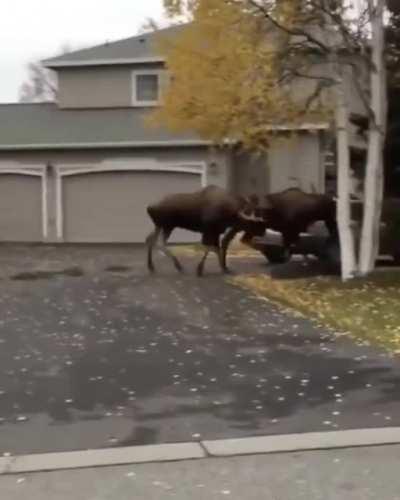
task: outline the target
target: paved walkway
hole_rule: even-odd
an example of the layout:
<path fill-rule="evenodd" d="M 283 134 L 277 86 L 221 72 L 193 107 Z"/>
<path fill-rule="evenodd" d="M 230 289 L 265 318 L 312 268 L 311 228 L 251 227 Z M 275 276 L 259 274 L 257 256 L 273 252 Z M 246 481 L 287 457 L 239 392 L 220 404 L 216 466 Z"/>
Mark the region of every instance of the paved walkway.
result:
<path fill-rule="evenodd" d="M 398 477 L 398 466 L 400 458 L 400 446 L 382 447 L 234 457 L 219 459 L 208 459 L 170 463 L 158 463 L 43 473 L 0 476 L 0 489 L 2 498 L 9 500 L 84 500 L 130 500 L 134 498 L 152 500 L 167 499 L 190 500 L 302 500 L 400 500 L 400 481 Z"/>
<path fill-rule="evenodd" d="M 160 275 L 151 278 L 144 270 L 142 250 L 102 248 L 92 249 L 63 249 L 21 248 L 10 251 L 0 250 L 0 304 L 3 312 L 0 325 L 0 454 L 23 454 L 123 446 L 367 427 L 400 426 L 400 363 L 381 351 L 361 345 L 327 331 L 232 286 L 218 274 L 216 264 L 211 264 L 208 275 L 200 280 L 192 274 L 178 276 L 167 261 L 160 265 Z M 258 259 L 247 262 L 232 261 L 232 266 L 243 272 L 268 272 L 264 262 Z M 192 272 L 195 262 L 187 258 L 186 265 Z M 39 269 L 45 274 L 28 274 Z M 60 275 L 52 272 L 68 269 Z"/>

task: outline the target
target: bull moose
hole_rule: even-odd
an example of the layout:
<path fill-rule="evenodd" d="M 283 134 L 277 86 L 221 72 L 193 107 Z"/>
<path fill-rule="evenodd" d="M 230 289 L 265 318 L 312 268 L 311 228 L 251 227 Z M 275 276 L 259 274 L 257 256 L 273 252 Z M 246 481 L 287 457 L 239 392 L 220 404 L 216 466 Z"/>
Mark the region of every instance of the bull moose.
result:
<path fill-rule="evenodd" d="M 262 217 L 265 223 L 265 229 L 270 229 L 281 233 L 285 249 L 288 255 L 292 248 L 298 241 L 301 233 L 306 231 L 310 225 L 318 221 L 324 221 L 333 241 L 338 239 L 338 232 L 336 220 L 336 203 L 334 198 L 324 194 L 311 193 L 307 193 L 298 188 L 290 188 L 281 192 L 266 195 L 260 203 L 256 196 L 251 197 L 253 204 L 257 205 L 255 214 Z M 226 254 L 230 243 L 239 231 L 232 227 L 227 232 L 221 242 L 221 250 L 223 263 L 226 267 Z M 242 242 L 249 244 L 254 236 L 250 231 L 242 236 Z"/>
<path fill-rule="evenodd" d="M 223 257 L 220 245 L 220 237 L 228 228 L 236 233 L 244 231 L 247 235 L 256 236 L 262 236 L 265 232 L 265 224 L 263 219 L 254 215 L 255 207 L 249 199 L 234 195 L 216 186 L 209 186 L 195 192 L 169 195 L 160 201 L 147 207 L 148 214 L 155 226 L 154 231 L 146 238 L 147 250 L 147 262 L 148 268 L 151 272 L 155 271 L 152 254 L 155 246 L 161 236 L 161 249 L 173 262 L 177 270 L 182 272 L 183 268 L 177 257 L 168 249 L 167 244 L 168 239 L 175 228 L 179 228 L 201 233 L 205 251 L 197 267 L 198 277 L 203 274 L 205 262 L 209 253 L 216 252 L 222 272 L 228 272 L 226 261 Z"/>

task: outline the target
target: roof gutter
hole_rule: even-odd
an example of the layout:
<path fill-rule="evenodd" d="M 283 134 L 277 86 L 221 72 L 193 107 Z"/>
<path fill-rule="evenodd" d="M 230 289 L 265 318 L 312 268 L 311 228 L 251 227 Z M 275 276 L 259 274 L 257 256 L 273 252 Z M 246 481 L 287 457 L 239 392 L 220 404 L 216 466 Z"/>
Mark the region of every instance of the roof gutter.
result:
<path fill-rule="evenodd" d="M 271 131 L 293 131 L 322 130 L 326 130 L 330 128 L 329 122 L 321 122 L 319 123 L 308 123 L 288 125 L 284 124 L 285 125 L 270 125 L 265 127 L 266 130 Z"/>
<path fill-rule="evenodd" d="M 211 140 L 189 139 L 187 140 L 155 141 L 132 141 L 110 142 L 64 143 L 42 144 L 38 143 L 30 144 L 10 144 L 0 145 L 0 151 L 18 151 L 47 150 L 73 150 L 84 149 L 88 150 L 95 149 L 120 149 L 141 148 L 184 147 L 189 147 L 210 146 L 214 144 Z M 329 129 L 329 123 L 307 123 L 299 125 L 284 125 L 270 126 L 266 127 L 267 130 L 288 131 L 312 131 L 325 130 Z M 227 139 L 223 142 L 227 145 L 233 145 L 236 141 Z"/>
<path fill-rule="evenodd" d="M 115 149 L 155 147 L 176 147 L 174 146 L 184 147 L 207 146 L 212 144 L 212 141 L 196 140 L 188 140 L 186 141 L 145 141 L 123 142 L 73 143 L 66 143 L 42 144 L 38 143 L 34 144 L 20 144 L 0 145 L 0 151 L 13 151 L 50 150 L 58 149 L 63 150 L 92 149 Z"/>
<path fill-rule="evenodd" d="M 159 63 L 165 63 L 165 58 L 159 57 L 126 58 L 120 58 L 98 59 L 76 60 L 63 60 L 59 61 L 45 60 L 41 62 L 46 68 L 53 69 L 59 69 L 73 67 L 107 66 L 130 65 L 142 64 Z"/>

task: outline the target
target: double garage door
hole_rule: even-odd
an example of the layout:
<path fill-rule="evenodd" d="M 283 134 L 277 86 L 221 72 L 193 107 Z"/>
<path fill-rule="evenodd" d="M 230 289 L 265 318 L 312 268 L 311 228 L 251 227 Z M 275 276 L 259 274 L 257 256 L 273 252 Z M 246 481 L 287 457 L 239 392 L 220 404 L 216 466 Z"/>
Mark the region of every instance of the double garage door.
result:
<path fill-rule="evenodd" d="M 142 243 L 153 227 L 145 208 L 152 202 L 156 202 L 166 195 L 178 192 L 188 192 L 200 189 L 202 185 L 202 168 L 167 170 L 97 170 L 94 166 L 93 170 L 83 169 L 85 173 L 67 170 L 51 175 L 44 169 L 16 172 L 0 171 L 0 241 L 28 242 L 55 241 L 74 243 Z M 175 230 L 170 241 L 179 242 L 189 242 L 198 240 L 198 235 L 181 230 Z"/>
<path fill-rule="evenodd" d="M 153 171 L 119 171 L 117 172 L 102 172 L 63 176 L 61 184 L 62 188 L 62 239 L 66 242 L 86 242 L 91 243 L 114 242 L 143 242 L 153 227 L 145 208 L 151 203 L 156 202 L 166 195 L 178 192 L 190 192 L 201 188 L 201 177 L 200 173 Z M 197 235 L 181 230 L 176 230 L 171 237 L 171 241 L 180 242 L 193 241 L 197 239 Z"/>

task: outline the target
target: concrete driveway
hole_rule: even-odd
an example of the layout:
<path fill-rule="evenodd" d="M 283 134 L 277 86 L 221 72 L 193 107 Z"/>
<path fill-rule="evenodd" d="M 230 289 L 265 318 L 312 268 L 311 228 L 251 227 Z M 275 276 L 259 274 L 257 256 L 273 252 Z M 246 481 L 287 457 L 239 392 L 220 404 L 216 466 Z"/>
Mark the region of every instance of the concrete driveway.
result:
<path fill-rule="evenodd" d="M 0 455 L 74 450 L 144 444 L 367 427 L 400 426 L 400 363 L 384 352 L 352 342 L 236 288 L 219 275 L 215 262 L 209 266 L 209 274 L 202 280 L 194 276 L 194 259 L 183 259 L 189 272 L 183 276 L 177 275 L 169 262 L 162 261 L 159 275 L 149 277 L 144 267 L 144 251 L 140 248 L 98 247 L 92 248 L 0 247 Z M 235 259 L 231 265 L 240 272 L 269 272 L 263 258 L 245 262 Z"/>

